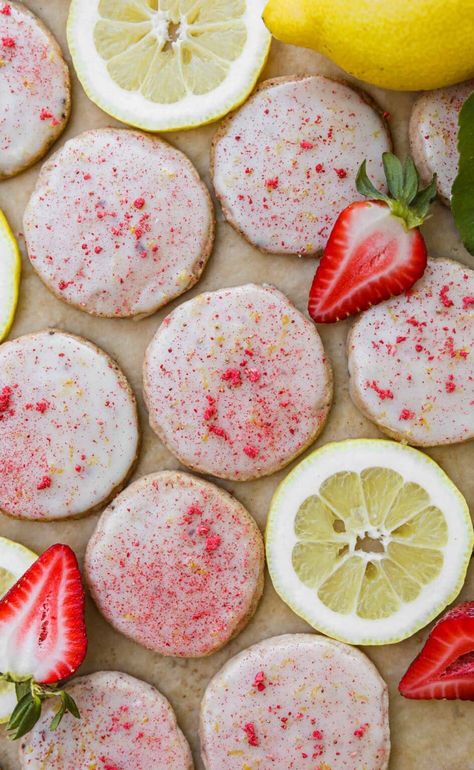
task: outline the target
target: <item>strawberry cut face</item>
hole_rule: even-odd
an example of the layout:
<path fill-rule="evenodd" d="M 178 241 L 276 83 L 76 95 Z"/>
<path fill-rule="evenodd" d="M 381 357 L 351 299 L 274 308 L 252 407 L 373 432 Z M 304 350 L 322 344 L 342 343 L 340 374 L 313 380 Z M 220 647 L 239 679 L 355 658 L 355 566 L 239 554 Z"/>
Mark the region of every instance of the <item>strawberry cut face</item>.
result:
<path fill-rule="evenodd" d="M 411 287 L 423 274 L 427 261 L 427 253 L 424 241 L 417 227 L 409 230 L 401 218 L 394 215 L 387 203 L 373 200 L 353 203 L 341 213 L 335 224 L 316 272 L 310 292 L 308 308 L 310 316 L 318 323 L 331 323 L 366 309 L 371 306 L 400 293 Z"/>
<path fill-rule="evenodd" d="M 449 699 L 474 700 L 474 602 L 467 602 L 454 608 L 443 616 L 434 627 L 423 649 L 411 665 L 400 682 L 399 691 L 405 697 L 415 699 Z"/>
<path fill-rule="evenodd" d="M 87 648 L 87 639 L 84 618 L 84 591 L 76 558 L 73 551 L 66 545 L 54 545 L 45 552 L 10 590 L 0 602 L 0 672 L 10 674 L 19 679 L 30 678 L 40 684 L 52 684 L 71 676 L 83 661 Z"/>

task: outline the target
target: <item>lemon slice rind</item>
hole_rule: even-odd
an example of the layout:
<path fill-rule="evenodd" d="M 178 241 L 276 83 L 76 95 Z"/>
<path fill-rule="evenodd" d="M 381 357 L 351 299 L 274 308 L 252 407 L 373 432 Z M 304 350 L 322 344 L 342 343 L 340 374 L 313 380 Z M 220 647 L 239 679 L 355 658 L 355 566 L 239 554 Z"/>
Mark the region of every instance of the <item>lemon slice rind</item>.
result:
<path fill-rule="evenodd" d="M 24 574 L 34 561 L 38 558 L 36 554 L 21 544 L 0 536 L 0 597 Z M 0 681 L 0 724 L 7 722 L 17 702 L 14 686 Z"/>
<path fill-rule="evenodd" d="M 97 24 L 104 20 L 99 12 L 99 0 L 72 0 L 67 25 L 68 44 L 78 77 L 88 97 L 104 111 L 118 120 L 132 126 L 153 132 L 182 130 L 215 121 L 243 103 L 254 87 L 267 58 L 271 42 L 271 36 L 261 17 L 266 0 L 245 0 L 245 13 L 239 19 L 239 23 L 245 26 L 247 38 L 241 55 L 233 60 L 226 62 L 227 76 L 217 87 L 204 94 L 187 93 L 184 97 L 170 104 L 154 102 L 145 98 L 139 90 L 125 90 L 110 75 L 107 62 L 98 52 L 94 37 Z M 217 63 L 223 59 L 218 51 L 212 58 Z M 146 46 L 142 38 L 136 44 Z M 197 41 L 193 46 L 197 51 L 200 45 Z"/>
<path fill-rule="evenodd" d="M 0 343 L 6 338 L 12 326 L 18 301 L 21 270 L 21 257 L 17 242 L 2 211 L 0 209 Z"/>
<path fill-rule="evenodd" d="M 464 582 L 474 543 L 473 529 L 468 507 L 462 495 L 444 472 L 430 457 L 415 449 L 394 442 L 381 440 L 357 439 L 327 444 L 307 457 L 285 478 L 276 491 L 271 504 L 266 531 L 266 550 L 268 567 L 275 590 L 294 612 L 316 629 L 338 640 L 352 644 L 373 645 L 396 643 L 410 636 L 433 620 L 459 593 Z M 437 575 L 422 586 L 414 600 L 393 602 L 400 607 L 385 618 L 368 619 L 359 615 L 355 606 L 348 612 L 344 596 L 335 597 L 341 612 L 331 608 L 319 598 L 317 588 L 311 574 L 303 574 L 305 581 L 301 580 L 293 567 L 292 558 L 294 546 L 301 543 L 301 536 L 296 535 L 294 526 L 296 515 L 304 501 L 317 494 L 322 484 L 334 474 L 344 471 L 352 471 L 358 474 L 370 467 L 385 467 L 400 473 L 405 483 L 411 482 L 424 488 L 430 496 L 430 505 L 444 513 L 447 529 L 446 544 L 433 553 L 442 553 L 442 565 L 432 565 Z M 347 553 L 345 564 L 347 580 L 358 581 L 357 566 L 347 562 L 351 555 Z M 386 572 L 378 569 L 381 562 L 375 556 L 376 573 L 374 579 L 376 586 L 386 579 Z M 324 586 L 331 589 L 330 577 L 324 572 Z M 409 596 L 410 576 L 405 569 L 406 581 L 405 587 Z M 424 557 L 427 549 L 424 545 L 416 552 Z M 317 549 L 313 552 L 323 559 L 326 555 Z M 337 539 L 337 533 L 328 548 L 332 548 Z M 396 545 L 400 538 L 396 537 L 392 540 Z M 364 529 L 371 530 L 369 521 Z M 322 569 L 328 566 L 322 561 Z M 368 563 L 372 559 L 366 554 Z"/>

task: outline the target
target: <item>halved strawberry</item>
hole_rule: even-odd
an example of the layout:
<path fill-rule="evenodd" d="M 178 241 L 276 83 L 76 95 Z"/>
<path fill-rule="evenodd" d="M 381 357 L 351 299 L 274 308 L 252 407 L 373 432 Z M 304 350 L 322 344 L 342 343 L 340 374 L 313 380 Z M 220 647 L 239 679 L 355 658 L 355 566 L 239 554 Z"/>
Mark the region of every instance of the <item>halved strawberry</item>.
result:
<path fill-rule="evenodd" d="M 77 561 L 74 552 L 66 545 L 56 544 L 46 550 L 0 601 L 0 679 L 15 683 L 19 702 L 10 719 L 9 728 L 14 738 L 18 738 L 30 729 L 40 716 L 42 700 L 54 696 L 61 697 L 61 704 L 52 726 L 56 727 L 66 710 L 78 716 L 77 708 L 68 694 L 57 688 L 57 684 L 74 673 L 84 659 L 87 648 L 87 638 L 84 617 L 84 591 Z"/>
<path fill-rule="evenodd" d="M 446 613 L 435 625 L 420 653 L 410 666 L 400 682 L 399 691 L 405 698 L 420 699 L 451 699 L 474 700 L 474 600 L 459 605 Z"/>
<path fill-rule="evenodd" d="M 402 165 L 397 156 L 384 152 L 383 159 L 390 195 L 379 192 L 368 179 L 365 160 L 360 169 L 356 181 L 358 192 L 371 200 L 354 202 L 340 214 L 333 228 L 314 278 L 310 292 L 308 308 L 310 316 L 318 323 L 331 323 L 363 310 L 410 288 L 423 274 L 427 261 L 426 245 L 419 229 L 436 195 L 436 182 L 435 177 L 426 189 L 419 191 L 419 177 L 411 157 Z"/>

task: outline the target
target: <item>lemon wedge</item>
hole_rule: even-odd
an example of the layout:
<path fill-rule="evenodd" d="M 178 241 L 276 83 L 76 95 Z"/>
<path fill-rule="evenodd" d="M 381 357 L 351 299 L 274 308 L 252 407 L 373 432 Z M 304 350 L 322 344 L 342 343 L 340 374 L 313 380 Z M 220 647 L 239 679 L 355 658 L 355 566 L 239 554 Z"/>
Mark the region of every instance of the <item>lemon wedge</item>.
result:
<path fill-rule="evenodd" d="M 37 558 L 36 554 L 20 544 L 0 536 L 0 598 L 4 596 L 11 587 L 26 571 Z M 7 722 L 17 702 L 14 686 L 8 683 L 0 681 L 0 723 Z"/>
<path fill-rule="evenodd" d="M 2 211 L 0 209 L 0 342 L 4 340 L 8 334 L 12 325 L 14 318 L 18 300 L 21 269 L 21 257 L 17 242 Z"/>
<path fill-rule="evenodd" d="M 244 101 L 253 88 L 268 55 L 271 37 L 261 18 L 265 0 L 72 0 L 68 20 L 68 41 L 76 72 L 89 98 L 106 112 L 123 122 L 150 131 L 165 131 L 189 128 L 217 120 Z"/>
<path fill-rule="evenodd" d="M 328 444 L 303 460 L 280 485 L 272 501 L 266 532 L 267 561 L 274 587 L 288 605 L 315 628 L 336 639 L 354 644 L 385 644 L 397 642 L 413 634 L 428 623 L 456 597 L 463 585 L 474 542 L 472 525 L 467 504 L 459 491 L 436 463 L 418 450 L 390 441 L 360 439 Z"/>

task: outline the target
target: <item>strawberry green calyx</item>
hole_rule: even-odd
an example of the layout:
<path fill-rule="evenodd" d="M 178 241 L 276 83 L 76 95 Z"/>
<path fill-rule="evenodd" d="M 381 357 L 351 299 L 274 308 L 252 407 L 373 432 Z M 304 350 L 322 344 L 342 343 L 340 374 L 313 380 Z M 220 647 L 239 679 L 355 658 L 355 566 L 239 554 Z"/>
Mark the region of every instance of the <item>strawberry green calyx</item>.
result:
<path fill-rule="evenodd" d="M 419 227 L 427 217 L 430 206 L 436 197 L 436 175 L 434 175 L 429 185 L 425 189 L 420 189 L 419 175 L 412 159 L 409 155 L 403 164 L 394 154 L 387 152 L 382 156 L 389 194 L 385 194 L 377 190 L 369 179 L 366 169 L 366 160 L 362 164 L 356 177 L 356 187 L 360 194 L 373 200 L 379 200 L 385 202 L 389 207 L 393 215 L 402 219 L 407 230 Z"/>
<path fill-rule="evenodd" d="M 12 740 L 18 740 L 31 730 L 40 717 L 43 702 L 47 699 L 56 697 L 60 699 L 59 706 L 50 724 L 50 730 L 56 730 L 66 712 L 70 713 L 76 718 L 80 718 L 79 710 L 74 700 L 65 690 L 59 689 L 60 682 L 54 685 L 43 685 L 36 682 L 31 678 L 20 678 L 8 673 L 0 675 L 0 679 L 15 685 L 17 704 L 10 717 L 7 727 L 8 737 Z"/>

